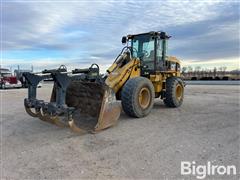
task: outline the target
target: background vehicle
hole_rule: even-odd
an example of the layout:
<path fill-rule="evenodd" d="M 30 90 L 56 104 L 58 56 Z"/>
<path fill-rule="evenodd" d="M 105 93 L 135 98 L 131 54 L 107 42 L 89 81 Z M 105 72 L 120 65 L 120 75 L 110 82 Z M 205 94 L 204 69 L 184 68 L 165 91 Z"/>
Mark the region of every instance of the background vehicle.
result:
<path fill-rule="evenodd" d="M 94 64 L 89 68 L 85 69 L 76 69 L 69 73 L 64 65 L 57 69 L 44 70 L 42 75 L 27 73 L 23 75 L 30 84 L 28 98 L 25 99 L 25 109 L 32 117 L 38 117 L 42 120 L 50 122 L 62 126 L 70 126 L 73 130 L 78 132 L 87 131 L 95 132 L 113 125 L 117 122 L 121 111 L 121 106 L 116 100 L 121 100 L 122 108 L 127 115 L 138 118 L 146 116 L 150 113 L 154 103 L 154 98 L 161 98 L 166 106 L 171 107 L 178 107 L 182 104 L 184 95 L 184 84 L 180 77 L 180 61 L 175 57 L 167 56 L 167 42 L 170 37 L 164 32 L 151 32 L 146 33 L 124 36 L 121 42 L 126 45 L 108 70 L 105 76 L 100 76 L 98 65 Z M 55 81 L 51 99 L 49 103 L 36 99 L 36 88 L 39 81 L 51 77 Z"/>
<path fill-rule="evenodd" d="M 15 75 L 14 77 L 9 69 L 1 68 L 0 71 L 0 87 L 1 89 L 12 88 L 20 88 L 22 87 L 22 83 L 18 80 L 17 79 Z"/>

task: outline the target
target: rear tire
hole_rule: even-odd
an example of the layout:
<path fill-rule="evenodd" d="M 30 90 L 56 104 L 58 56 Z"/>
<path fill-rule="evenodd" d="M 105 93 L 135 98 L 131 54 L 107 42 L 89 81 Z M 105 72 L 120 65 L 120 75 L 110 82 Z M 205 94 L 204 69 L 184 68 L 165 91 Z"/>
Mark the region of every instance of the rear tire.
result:
<path fill-rule="evenodd" d="M 154 100 L 154 88 L 152 83 L 149 79 L 142 77 L 135 77 L 137 78 L 133 78 L 129 79 L 123 87 L 121 94 L 122 104 L 123 109 L 126 114 L 132 117 L 139 117 L 137 118 L 143 117 L 149 114 L 153 106 Z"/>
<path fill-rule="evenodd" d="M 166 90 L 165 99 L 163 100 L 165 105 L 169 107 L 177 107 L 181 106 L 182 102 L 183 102 L 184 94 L 184 86 L 183 81 L 179 78 L 175 77 L 171 77 L 166 80 Z"/>

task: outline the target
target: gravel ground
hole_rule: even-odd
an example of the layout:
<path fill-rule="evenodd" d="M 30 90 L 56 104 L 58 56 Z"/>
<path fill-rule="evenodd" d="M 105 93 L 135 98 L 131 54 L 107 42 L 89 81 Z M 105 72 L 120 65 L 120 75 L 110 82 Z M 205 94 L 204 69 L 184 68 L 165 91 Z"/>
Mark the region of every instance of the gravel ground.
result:
<path fill-rule="evenodd" d="M 2 179 L 118 179 L 191 179 L 195 176 L 182 176 L 180 173 L 180 165 L 181 161 L 194 161 L 198 164 L 205 164 L 209 161 L 216 165 L 235 165 L 239 172 L 240 152 L 239 143 L 240 127 L 239 122 L 240 90 L 240 86 L 222 85 L 187 85 L 185 92 L 185 99 L 183 105 L 177 109 L 166 108 L 160 100 L 156 100 L 154 108 L 149 116 L 139 119 L 130 118 L 123 113 L 122 114 L 117 125 L 113 127 L 96 134 L 91 134 L 79 135 L 70 131 L 68 128 L 60 128 L 31 117 L 26 114 L 23 107 L 23 100 L 27 93 L 27 89 L 17 89 L 0 91 L 2 98 L 1 130 L 2 168 Z M 39 89 L 39 98 L 47 100 L 50 96 L 51 89 L 49 84 Z M 207 176 L 207 179 L 239 179 L 239 175 L 231 176 L 217 176 Z"/>

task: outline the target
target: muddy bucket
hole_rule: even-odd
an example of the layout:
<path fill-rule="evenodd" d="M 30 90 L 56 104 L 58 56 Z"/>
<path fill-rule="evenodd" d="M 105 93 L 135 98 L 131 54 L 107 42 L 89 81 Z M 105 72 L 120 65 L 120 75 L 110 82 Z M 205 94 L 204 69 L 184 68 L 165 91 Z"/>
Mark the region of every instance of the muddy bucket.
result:
<path fill-rule="evenodd" d="M 75 131 L 80 132 L 95 132 L 109 127 L 115 125 L 120 115 L 121 109 L 120 103 L 116 101 L 115 94 L 111 89 L 104 84 L 100 83 L 92 82 L 88 82 L 72 81 L 67 90 L 66 97 L 66 102 L 67 106 L 76 108 L 69 122 L 70 127 Z"/>

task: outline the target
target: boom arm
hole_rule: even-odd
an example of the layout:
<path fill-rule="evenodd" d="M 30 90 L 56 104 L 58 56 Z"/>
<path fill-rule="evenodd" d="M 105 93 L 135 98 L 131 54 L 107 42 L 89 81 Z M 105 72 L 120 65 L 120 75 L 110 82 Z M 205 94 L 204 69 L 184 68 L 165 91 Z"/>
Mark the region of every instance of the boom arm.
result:
<path fill-rule="evenodd" d="M 106 84 L 113 89 L 116 94 L 122 87 L 129 78 L 137 77 L 140 76 L 140 70 L 139 65 L 140 67 L 140 63 L 139 59 L 132 58 L 134 59 L 130 59 L 130 61 L 125 64 L 123 62 L 121 63 L 114 62 L 107 72 L 110 72 L 106 80 L 105 81 Z"/>

